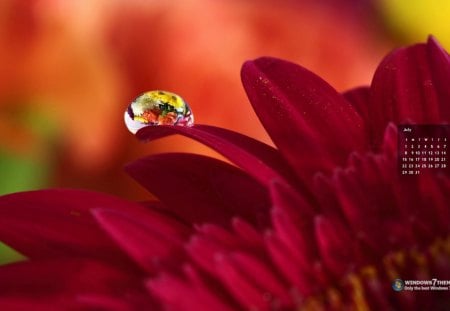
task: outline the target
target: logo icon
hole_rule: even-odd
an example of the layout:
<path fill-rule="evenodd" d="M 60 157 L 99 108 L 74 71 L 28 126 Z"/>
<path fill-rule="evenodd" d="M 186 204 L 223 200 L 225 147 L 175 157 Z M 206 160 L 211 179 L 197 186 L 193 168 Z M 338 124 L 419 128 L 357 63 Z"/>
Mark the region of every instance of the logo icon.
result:
<path fill-rule="evenodd" d="M 392 286 L 393 290 L 399 292 L 403 290 L 405 285 L 403 280 L 399 279 L 395 279 L 392 283 Z"/>

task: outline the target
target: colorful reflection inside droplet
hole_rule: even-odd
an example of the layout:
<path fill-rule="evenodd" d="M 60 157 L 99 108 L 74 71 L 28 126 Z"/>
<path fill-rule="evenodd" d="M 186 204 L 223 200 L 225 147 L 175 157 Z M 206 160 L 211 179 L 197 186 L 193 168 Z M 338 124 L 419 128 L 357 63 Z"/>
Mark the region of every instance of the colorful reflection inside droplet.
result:
<path fill-rule="evenodd" d="M 134 134 L 140 129 L 147 126 L 167 125 L 188 126 L 192 126 L 194 123 L 194 116 L 188 104 L 178 95 L 170 92 L 157 90 L 146 92 L 137 97 L 128 107 L 124 115 L 125 123 L 129 131 Z"/>

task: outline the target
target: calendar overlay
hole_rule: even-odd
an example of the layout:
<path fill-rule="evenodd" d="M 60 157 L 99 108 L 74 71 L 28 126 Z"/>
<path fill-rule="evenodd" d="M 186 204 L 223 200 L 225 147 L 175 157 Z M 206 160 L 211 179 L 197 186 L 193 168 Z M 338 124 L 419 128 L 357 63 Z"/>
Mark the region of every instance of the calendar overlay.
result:
<path fill-rule="evenodd" d="M 428 170 L 438 171 L 450 175 L 449 161 L 450 125 L 448 124 L 443 125 L 429 124 L 425 125 L 421 124 L 407 124 L 405 125 L 398 125 L 398 166 L 399 174 L 404 176 L 413 175 L 418 175 Z"/>

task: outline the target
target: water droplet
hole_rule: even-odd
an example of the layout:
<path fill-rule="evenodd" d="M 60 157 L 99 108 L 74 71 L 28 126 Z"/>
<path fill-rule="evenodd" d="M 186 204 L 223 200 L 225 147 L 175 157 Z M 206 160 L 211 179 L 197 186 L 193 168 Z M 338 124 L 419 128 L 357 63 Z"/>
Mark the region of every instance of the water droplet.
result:
<path fill-rule="evenodd" d="M 134 134 L 140 129 L 147 126 L 169 125 L 186 126 L 192 126 L 194 123 L 194 116 L 188 104 L 178 95 L 170 92 L 157 90 L 158 91 L 149 91 L 142 94 L 130 103 L 124 115 L 125 123 L 129 131 Z"/>

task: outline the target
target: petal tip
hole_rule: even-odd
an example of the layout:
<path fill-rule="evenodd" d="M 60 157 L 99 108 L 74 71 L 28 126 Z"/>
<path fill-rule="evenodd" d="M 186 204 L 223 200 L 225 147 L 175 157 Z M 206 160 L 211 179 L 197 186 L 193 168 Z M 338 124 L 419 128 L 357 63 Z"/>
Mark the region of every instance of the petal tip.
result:
<path fill-rule="evenodd" d="M 427 44 L 438 45 L 436 46 L 441 46 L 441 45 L 437 39 L 434 35 L 430 34 L 427 39 Z"/>

